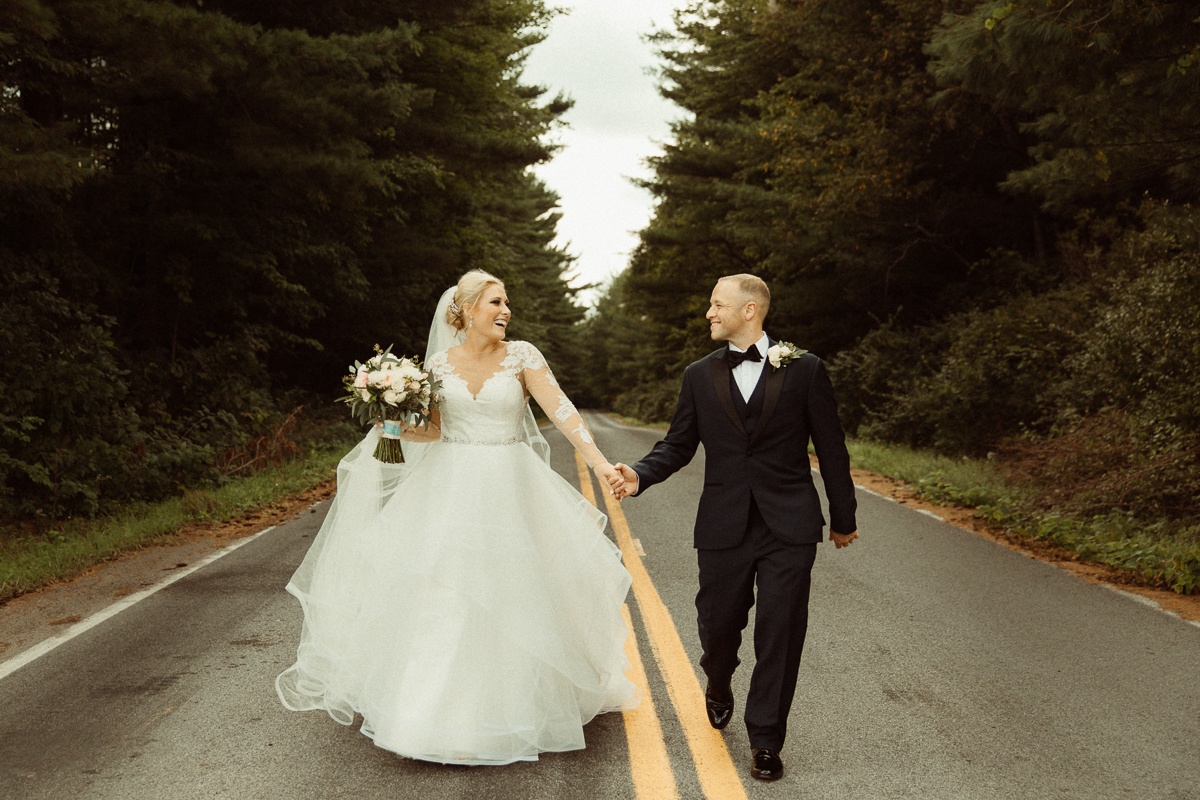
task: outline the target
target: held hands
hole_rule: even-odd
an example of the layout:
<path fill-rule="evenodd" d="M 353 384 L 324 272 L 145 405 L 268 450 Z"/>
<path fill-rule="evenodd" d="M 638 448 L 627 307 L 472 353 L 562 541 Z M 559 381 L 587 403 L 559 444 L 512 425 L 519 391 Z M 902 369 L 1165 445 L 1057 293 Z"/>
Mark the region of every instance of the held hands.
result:
<path fill-rule="evenodd" d="M 629 466 L 618 462 L 614 467 L 622 477 L 623 483 L 619 490 L 614 490 L 614 495 L 618 500 L 622 500 L 636 493 L 638 489 L 639 482 L 639 478 L 636 472 Z"/>
<path fill-rule="evenodd" d="M 848 534 L 840 534 L 831 530 L 830 533 L 831 538 L 834 543 L 836 548 L 840 549 L 844 547 L 848 547 L 853 540 L 857 539 L 859 535 L 856 530 Z"/>
<path fill-rule="evenodd" d="M 607 488 L 608 492 L 619 500 L 623 498 L 621 492 L 624 487 L 624 479 L 620 472 L 610 463 L 606 462 L 594 466 L 593 470 L 600 480 L 602 485 Z"/>

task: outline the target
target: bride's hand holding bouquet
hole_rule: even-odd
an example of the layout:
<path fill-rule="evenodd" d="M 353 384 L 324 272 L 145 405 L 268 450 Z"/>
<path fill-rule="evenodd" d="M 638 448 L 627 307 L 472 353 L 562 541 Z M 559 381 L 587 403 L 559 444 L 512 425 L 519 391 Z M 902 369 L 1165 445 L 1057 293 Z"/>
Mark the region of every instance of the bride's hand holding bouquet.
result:
<path fill-rule="evenodd" d="M 437 438 L 414 435 L 416 428 L 421 427 L 428 432 L 438 401 L 441 382 L 425 371 L 417 358 L 397 357 L 391 353 L 391 345 L 385 350 L 375 345 L 376 354 L 364 363 L 356 362 L 342 380 L 348 395 L 339 399 L 350 406 L 351 414 L 362 424 L 381 423 L 384 433 L 373 455 L 381 462 L 395 464 L 405 462 L 399 440 L 403 435 L 411 439 Z"/>

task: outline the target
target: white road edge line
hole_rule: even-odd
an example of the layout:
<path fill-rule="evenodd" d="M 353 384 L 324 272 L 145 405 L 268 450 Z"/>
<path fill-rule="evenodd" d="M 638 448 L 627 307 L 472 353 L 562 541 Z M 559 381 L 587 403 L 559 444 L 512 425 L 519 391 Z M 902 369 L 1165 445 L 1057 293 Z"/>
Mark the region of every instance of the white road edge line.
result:
<path fill-rule="evenodd" d="M 173 574 L 164 581 L 142 591 L 130 595 L 75 624 L 61 635 L 44 641 L 9 660 L 0 664 L 0 681 L 31 662 L 50 652 L 63 644 L 177 581 L 201 569 L 215 561 L 278 527 L 272 526 L 226 547 L 188 568 Z"/>
<path fill-rule="evenodd" d="M 863 492 L 893 503 L 898 502 L 893 498 L 876 492 L 858 484 L 854 484 L 855 490 Z M 819 474 L 818 470 L 814 469 L 811 471 L 815 474 Z"/>
<path fill-rule="evenodd" d="M 854 487 L 856 491 L 861 491 L 879 498 L 895 503 L 898 502 L 893 498 L 889 497 L 873 491 L 861 485 L 855 484 Z M 910 508 L 914 511 L 932 518 L 940 522 L 946 522 L 945 518 L 929 510 L 916 508 Z"/>
<path fill-rule="evenodd" d="M 1099 584 L 1109 590 L 1128 599 L 1151 608 L 1195 627 L 1200 628 L 1200 622 L 1189 620 L 1182 617 L 1176 613 L 1164 607 L 1156 600 L 1134 593 L 1119 588 L 1108 584 Z"/>
<path fill-rule="evenodd" d="M 1155 600 L 1123 590 L 1111 585 L 1101 583 L 1099 585 L 1136 602 L 1140 603 L 1195 627 L 1200 628 L 1200 622 L 1188 620 L 1173 612 L 1163 607 Z M 894 499 L 873 491 L 861 485 L 855 484 L 855 490 L 864 492 L 891 502 L 896 502 Z M 944 518 L 930 511 L 921 509 L 911 509 L 940 521 L 945 522 Z M 1034 558 L 1032 554 L 1023 550 L 1013 550 L 1023 555 Z M 1001 542 L 995 542 L 998 546 L 1005 547 Z"/>

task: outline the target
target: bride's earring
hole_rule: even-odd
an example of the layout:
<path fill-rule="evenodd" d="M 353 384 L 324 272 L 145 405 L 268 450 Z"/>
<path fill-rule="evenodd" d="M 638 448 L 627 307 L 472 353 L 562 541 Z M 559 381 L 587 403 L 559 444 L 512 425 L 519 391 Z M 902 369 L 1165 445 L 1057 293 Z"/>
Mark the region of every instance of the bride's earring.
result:
<path fill-rule="evenodd" d="M 473 320 L 474 319 L 470 318 L 468 320 L 468 324 L 467 328 L 470 329 L 473 325 Z"/>

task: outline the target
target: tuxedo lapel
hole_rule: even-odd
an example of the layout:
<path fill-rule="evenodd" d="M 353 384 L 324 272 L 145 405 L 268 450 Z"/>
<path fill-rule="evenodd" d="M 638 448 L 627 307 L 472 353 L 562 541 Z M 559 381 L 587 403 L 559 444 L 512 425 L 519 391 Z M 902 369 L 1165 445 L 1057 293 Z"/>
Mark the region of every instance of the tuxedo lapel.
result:
<path fill-rule="evenodd" d="M 784 380 L 784 367 L 774 369 L 769 363 L 763 366 L 765 374 L 762 379 L 766 382 L 764 403 L 762 413 L 757 423 L 754 435 L 749 443 L 752 447 L 767 426 L 779 400 Z M 774 341 L 769 339 L 769 344 L 773 345 Z"/>
<path fill-rule="evenodd" d="M 716 393 L 720 404 L 739 431 L 745 436 L 746 432 L 741 416 L 737 411 L 733 399 L 731 385 L 731 371 L 723 351 L 712 357 L 712 377 Z"/>

